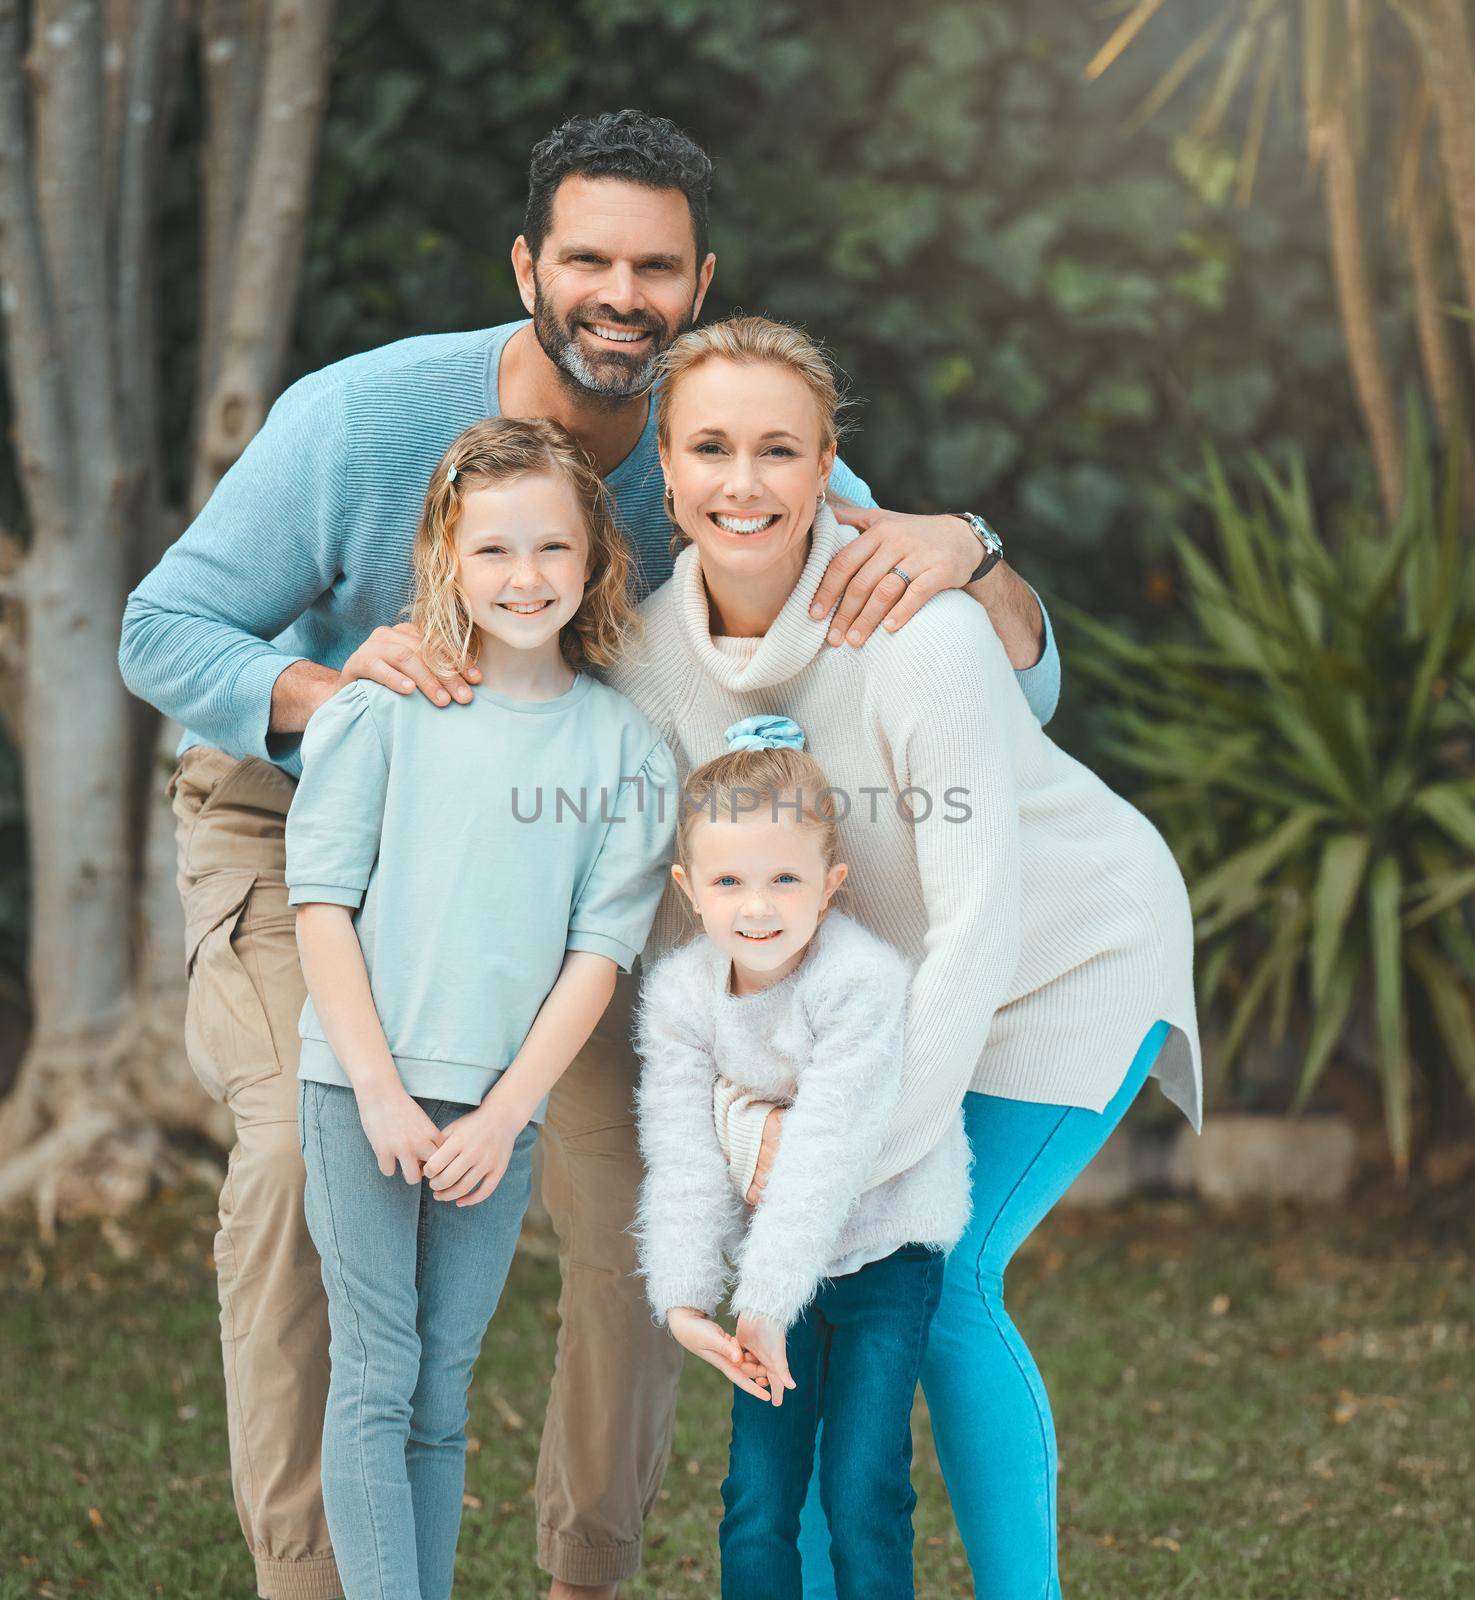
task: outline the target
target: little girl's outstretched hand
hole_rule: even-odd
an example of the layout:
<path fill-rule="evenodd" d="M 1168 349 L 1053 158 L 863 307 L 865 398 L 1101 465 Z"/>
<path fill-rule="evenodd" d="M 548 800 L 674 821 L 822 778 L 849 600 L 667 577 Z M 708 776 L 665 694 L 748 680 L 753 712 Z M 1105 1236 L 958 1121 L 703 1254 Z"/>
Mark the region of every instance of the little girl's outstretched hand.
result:
<path fill-rule="evenodd" d="M 769 1377 L 771 1394 L 767 1396 L 775 1406 L 782 1405 L 784 1390 L 798 1387 L 787 1366 L 786 1351 L 786 1330 L 783 1324 L 774 1318 L 744 1311 L 738 1318 L 736 1339 L 739 1345 L 762 1365 Z"/>
<path fill-rule="evenodd" d="M 418 1184 L 421 1180 L 423 1163 L 434 1153 L 442 1138 L 442 1132 L 403 1086 L 397 1083 L 385 1092 L 357 1089 L 356 1094 L 361 1123 L 374 1152 L 380 1172 L 387 1177 L 394 1177 L 397 1164 L 402 1168 L 405 1182 Z"/>
<path fill-rule="evenodd" d="M 769 1398 L 767 1371 L 750 1355 L 744 1351 L 738 1339 L 724 1331 L 718 1323 L 699 1310 L 689 1307 L 674 1307 L 667 1311 L 667 1324 L 672 1334 L 683 1347 L 712 1365 L 738 1387 L 766 1402 Z"/>

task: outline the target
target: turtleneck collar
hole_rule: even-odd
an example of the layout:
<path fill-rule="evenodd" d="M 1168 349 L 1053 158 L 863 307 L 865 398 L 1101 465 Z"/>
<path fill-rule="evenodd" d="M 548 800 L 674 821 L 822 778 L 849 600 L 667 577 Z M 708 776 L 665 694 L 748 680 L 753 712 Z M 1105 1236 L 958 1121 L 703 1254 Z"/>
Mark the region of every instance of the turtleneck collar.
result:
<path fill-rule="evenodd" d="M 810 619 L 809 606 L 832 556 L 857 535 L 855 530 L 841 524 L 827 504 L 817 510 L 811 534 L 809 554 L 795 587 L 750 656 L 722 652 L 712 642 L 708 600 L 696 544 L 688 544 L 676 558 L 672 579 L 680 628 L 688 651 L 705 674 L 725 688 L 740 692 L 785 682 L 806 667 L 824 646 L 828 621 Z"/>

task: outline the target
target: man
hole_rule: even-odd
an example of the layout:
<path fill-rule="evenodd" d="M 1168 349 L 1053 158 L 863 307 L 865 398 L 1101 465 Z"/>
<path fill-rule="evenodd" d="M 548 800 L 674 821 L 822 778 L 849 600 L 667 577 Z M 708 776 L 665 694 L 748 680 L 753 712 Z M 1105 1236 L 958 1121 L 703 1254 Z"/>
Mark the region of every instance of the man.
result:
<path fill-rule="evenodd" d="M 648 381 L 657 356 L 697 318 L 716 264 L 707 242 L 708 157 L 667 120 L 628 111 L 569 121 L 534 149 L 525 224 L 511 255 L 528 322 L 403 341 L 332 365 L 288 389 L 198 518 L 127 601 L 119 661 L 129 689 L 186 725 L 173 780 L 189 979 L 187 1042 L 194 1069 L 237 1120 L 216 1243 L 234 1494 L 263 1597 L 329 1600 L 341 1593 L 321 1505 L 318 1452 L 328 1372 L 328 1327 L 319 1270 L 302 1215 L 303 1168 L 296 1127 L 297 1020 L 305 994 L 284 883 L 283 822 L 300 769 L 300 734 L 314 710 L 354 677 L 425 695 L 451 715 L 473 697 L 480 674 L 438 679 L 420 655 L 414 628 L 391 622 L 409 596 L 411 543 L 427 478 L 446 446 L 469 422 L 487 415 L 554 416 L 580 440 L 608 481 L 644 594 L 672 570 Z M 559 1237 L 562 1322 L 537 1482 L 539 1560 L 552 1577 L 549 1600 L 603 1600 L 640 1567 L 642 1521 L 656 1498 L 669 1449 L 680 1350 L 646 1311 L 627 1230 L 639 1182 L 628 1014 L 613 1006 L 554 1093 L 545 1129 L 544 1197 Z M 1058 658 L 1033 592 L 988 551 L 986 525 L 958 517 L 912 517 L 875 510 L 865 484 L 837 462 L 830 490 L 860 534 L 832 563 L 816 599 L 817 627 L 839 599 L 828 637 L 840 647 L 860 646 L 878 624 L 901 625 L 933 592 L 962 585 L 986 607 L 1039 717 L 1048 720 L 1058 689 Z"/>

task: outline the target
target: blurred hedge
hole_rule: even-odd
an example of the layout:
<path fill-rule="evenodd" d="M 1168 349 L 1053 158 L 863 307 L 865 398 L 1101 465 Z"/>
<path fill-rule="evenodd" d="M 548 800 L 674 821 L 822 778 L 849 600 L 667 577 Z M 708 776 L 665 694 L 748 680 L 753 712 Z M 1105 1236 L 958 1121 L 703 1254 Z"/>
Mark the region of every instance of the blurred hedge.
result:
<path fill-rule="evenodd" d="M 470 26 L 447 0 L 404 6 L 359 0 L 344 15 L 296 364 L 304 369 L 409 331 L 472 326 L 520 313 L 506 253 L 520 225 L 528 147 L 563 115 L 635 104 L 670 115 L 702 141 L 718 162 L 713 231 L 719 266 L 709 315 L 739 306 L 801 321 L 828 340 L 864 401 L 848 453 L 887 505 L 984 507 L 1031 572 L 1083 597 L 1140 611 L 1145 582 L 1185 504 L 1173 472 L 1197 464 L 1203 434 L 1227 452 L 1295 439 L 1308 451 L 1317 483 L 1340 488 L 1361 455 L 1324 260 L 1319 201 L 1287 132 L 1274 150 L 1253 211 L 1229 201 L 1227 169 L 1177 170 L 1171 118 L 1134 137 L 1121 132 L 1127 113 L 1186 37 L 1186 23 L 1165 17 L 1140 55 L 1092 86 L 1081 75 L 1107 24 L 1075 0 L 1018 5 L 922 0 L 902 12 L 888 4 L 759 0 L 587 0 L 550 7 L 487 3 Z"/>
<path fill-rule="evenodd" d="M 1189 510 L 1179 474 L 1196 469 L 1205 435 L 1226 454 L 1300 444 L 1318 492 L 1339 493 L 1365 467 L 1324 265 L 1319 200 L 1282 118 L 1251 210 L 1232 206 L 1225 167 L 1177 160 L 1171 114 L 1130 138 L 1121 131 L 1128 112 L 1189 36 L 1188 8 L 1169 8 L 1125 61 L 1094 86 L 1081 73 L 1110 23 L 1077 0 L 917 0 L 904 11 L 878 0 L 571 0 L 537 6 L 490 0 L 473 9 L 444 0 L 344 0 L 292 376 L 354 351 L 412 333 L 489 324 L 520 314 L 507 251 L 520 226 L 528 149 L 566 115 L 634 104 L 672 116 L 702 141 L 718 162 L 713 234 L 720 265 L 709 316 L 740 306 L 798 320 L 826 338 L 863 402 L 845 452 L 886 504 L 907 508 L 973 505 L 997 522 L 1025 575 L 1106 615 L 1145 622 L 1172 597 L 1164 562 L 1170 530 Z M 166 196 L 162 294 L 170 439 L 186 438 L 192 389 L 198 104 L 185 102 Z M 0 837 L 0 967 L 11 967 L 24 903 L 18 827 Z M 11 462 L 0 459 L 0 516 L 20 524 Z M 1090 737 L 1069 690 L 1059 731 L 1076 746 Z M 1407 335 L 1407 308 L 1389 296 L 1389 350 Z M 9 762 L 0 764 L 0 813 L 16 793 Z"/>

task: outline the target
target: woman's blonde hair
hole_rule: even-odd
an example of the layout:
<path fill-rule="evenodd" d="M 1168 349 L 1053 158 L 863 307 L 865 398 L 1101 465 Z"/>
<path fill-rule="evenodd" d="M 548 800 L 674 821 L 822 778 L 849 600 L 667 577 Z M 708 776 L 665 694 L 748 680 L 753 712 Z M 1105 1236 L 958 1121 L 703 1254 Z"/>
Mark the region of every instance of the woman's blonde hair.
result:
<path fill-rule="evenodd" d="M 582 511 L 589 541 L 590 573 L 578 611 L 562 629 L 560 643 L 565 658 L 573 668 L 613 666 L 639 631 L 638 613 L 628 591 L 631 563 L 628 547 L 615 525 L 610 494 L 586 453 L 562 425 L 549 419 L 495 418 L 472 423 L 452 443 L 431 476 L 413 546 L 413 593 L 407 616 L 423 635 L 425 659 L 436 672 L 461 672 L 476 659 L 477 640 L 470 608 L 461 582 L 455 530 L 466 493 L 539 473 L 562 479 L 569 485 Z"/>
<path fill-rule="evenodd" d="M 843 393 L 837 371 L 822 346 L 799 328 L 759 316 L 736 316 L 726 320 L 694 328 L 677 338 L 660 357 L 657 367 L 657 435 L 662 449 L 669 449 L 671 408 L 681 380 L 709 359 L 723 359 L 739 365 L 769 364 L 784 367 L 795 373 L 811 392 L 819 415 L 822 451 L 838 443 L 842 431 L 841 412 L 848 402 Z M 677 526 L 670 543 L 673 557 L 690 540 Z"/>
<path fill-rule="evenodd" d="M 819 833 L 825 873 L 841 859 L 838 814 L 833 791 L 820 764 L 806 751 L 786 746 L 771 746 L 759 749 L 736 749 L 712 759 L 692 770 L 683 786 L 676 836 L 677 858 L 690 879 L 692 873 L 690 842 L 696 825 L 703 820 L 736 820 L 746 816 L 782 816 Z"/>

